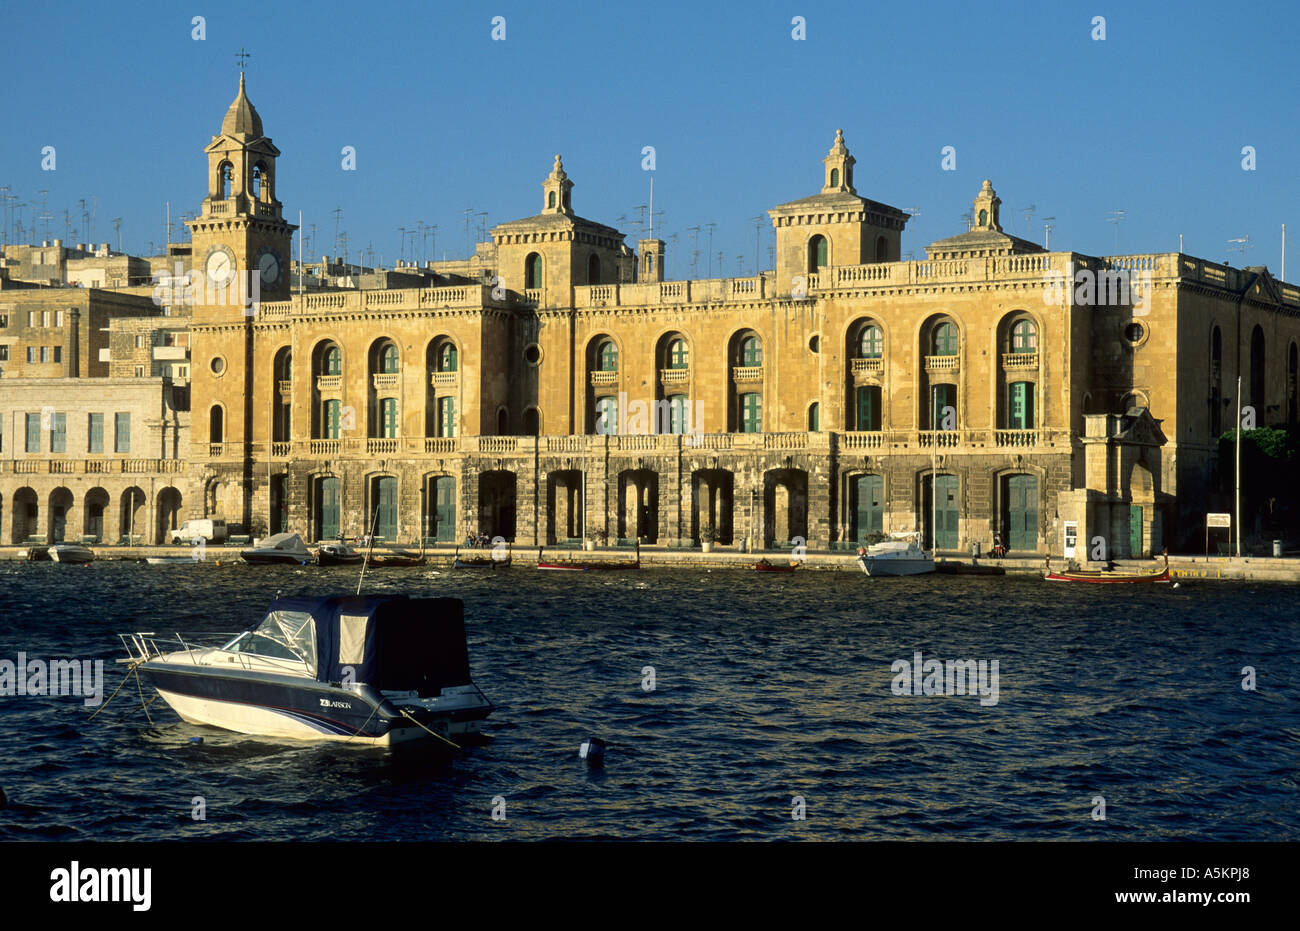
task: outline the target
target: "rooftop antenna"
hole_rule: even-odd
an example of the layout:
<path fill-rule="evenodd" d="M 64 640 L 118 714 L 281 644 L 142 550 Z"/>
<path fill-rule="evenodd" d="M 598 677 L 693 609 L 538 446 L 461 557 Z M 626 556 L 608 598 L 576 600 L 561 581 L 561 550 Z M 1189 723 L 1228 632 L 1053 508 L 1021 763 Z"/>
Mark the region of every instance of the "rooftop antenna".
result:
<path fill-rule="evenodd" d="M 402 262 L 405 259 L 406 227 L 400 227 L 398 228 L 400 240 L 400 252 L 399 252 Z"/>
<path fill-rule="evenodd" d="M 469 207 L 464 209 L 465 217 L 465 251 L 466 259 L 468 259 L 470 254 L 470 224 L 473 213 L 473 208 Z"/>
<path fill-rule="evenodd" d="M 1031 225 L 1031 219 L 1036 211 L 1036 204 L 1032 204 L 1026 208 L 1022 208 L 1020 212 L 1024 214 L 1025 218 L 1025 224 L 1026 236 L 1030 235 Z"/>
<path fill-rule="evenodd" d="M 646 224 L 647 204 L 642 204 L 635 207 L 639 214 L 637 224 L 638 237 L 645 236 Z"/>
<path fill-rule="evenodd" d="M 691 274 L 691 278 L 694 279 L 698 277 L 698 259 L 699 255 L 698 244 L 698 237 L 701 227 L 695 226 L 687 229 L 691 236 L 691 253 L 692 257 Z"/>
<path fill-rule="evenodd" d="M 40 205 L 41 211 L 38 217 L 42 224 L 42 239 L 47 241 L 50 237 L 49 232 L 49 221 L 54 217 L 48 212 L 47 201 L 48 190 L 42 190 L 38 192 L 41 197 Z"/>
<path fill-rule="evenodd" d="M 1230 247 L 1229 251 L 1239 251 L 1242 256 L 1241 264 L 1244 268 L 1246 251 L 1254 246 L 1250 242 L 1250 235 L 1246 236 L 1227 240 Z"/>
<path fill-rule="evenodd" d="M 714 228 L 715 230 L 717 224 L 714 221 L 703 225 L 709 230 L 709 277 L 712 278 L 712 243 Z M 719 273 L 722 274 L 721 267 Z"/>
<path fill-rule="evenodd" d="M 478 212 L 476 215 L 482 218 L 479 223 L 479 233 L 476 242 L 483 242 L 487 239 L 488 212 Z"/>
<path fill-rule="evenodd" d="M 333 254 L 336 256 L 341 252 L 340 245 L 340 231 L 339 227 L 341 218 L 343 211 L 341 206 L 332 211 L 335 219 L 335 233 Z"/>
<path fill-rule="evenodd" d="M 654 224 L 653 195 L 654 195 L 654 173 L 650 172 L 649 207 L 649 238 L 653 238 Z"/>
<path fill-rule="evenodd" d="M 312 251 L 316 243 L 316 236 L 317 224 L 313 223 L 310 226 L 311 234 L 307 238 L 307 245 L 305 249 L 306 254 L 313 254 Z"/>
<path fill-rule="evenodd" d="M 1044 249 L 1050 251 L 1050 234 L 1054 227 L 1051 221 L 1057 219 L 1053 216 L 1043 218 L 1044 230 Z"/>
<path fill-rule="evenodd" d="M 969 210 L 960 215 L 962 219 L 965 223 L 966 229 L 968 232 L 972 229 L 973 223 L 973 213 Z"/>
<path fill-rule="evenodd" d="M 1119 255 L 1118 235 L 1119 225 L 1124 218 L 1126 212 L 1122 209 L 1116 209 L 1108 212 L 1110 222 L 1114 225 L 1115 247 L 1114 255 Z"/>
<path fill-rule="evenodd" d="M 434 256 L 436 261 L 436 236 L 438 228 L 438 224 L 434 224 L 428 228 L 431 239 L 431 245 L 430 254 Z"/>
<path fill-rule="evenodd" d="M 759 259 L 761 243 L 761 234 L 763 218 L 761 215 L 749 219 L 755 224 L 755 250 L 754 273 L 756 277 L 759 273 Z"/>
<path fill-rule="evenodd" d="M 123 221 L 121 217 L 114 217 L 111 221 L 115 232 L 118 245 L 118 251 L 120 254 L 122 250 L 121 237 L 121 227 Z"/>

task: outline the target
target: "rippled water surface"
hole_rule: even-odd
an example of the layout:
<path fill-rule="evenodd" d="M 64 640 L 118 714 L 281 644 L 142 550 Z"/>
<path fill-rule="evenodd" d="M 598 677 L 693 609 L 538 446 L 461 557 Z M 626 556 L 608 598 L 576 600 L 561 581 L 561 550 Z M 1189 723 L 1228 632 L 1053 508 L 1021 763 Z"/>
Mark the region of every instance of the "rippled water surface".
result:
<path fill-rule="evenodd" d="M 144 714 L 134 680 L 92 721 L 80 698 L 0 697 L 0 783 L 11 804 L 0 812 L 0 839 L 305 839 L 334 840 L 608 838 L 645 839 L 1299 839 L 1298 771 L 1300 760 L 1300 641 L 1294 608 L 1300 588 L 1241 583 L 1116 587 L 1053 585 L 1034 579 L 868 579 L 861 575 L 808 571 L 788 576 L 735 571 L 559 574 L 519 568 L 506 571 L 388 570 L 367 576 L 367 590 L 456 595 L 465 600 L 474 679 L 498 707 L 488 722 L 489 744 L 449 758 L 305 743 L 277 743 L 185 724 L 158 700 Z M 274 596 L 356 590 L 352 570 L 95 563 L 88 567 L 0 563 L 0 658 L 104 658 L 107 692 L 121 682 L 119 631 L 225 632 L 251 624 Z M 998 660 L 1001 691 L 993 707 L 969 696 L 894 696 L 891 664 L 919 650 L 928 658 Z M 577 747 L 590 734 L 609 742 L 607 766 L 595 772 L 577 758 Z M 1258 690 L 1241 689 L 1243 666 L 1257 669 Z M 207 820 L 190 818 L 195 796 L 206 800 Z M 807 820 L 791 819 L 793 797 L 804 798 Z M 656 690 L 641 688 L 645 666 L 655 667 Z M 1107 820 L 1092 818 L 1095 796 L 1105 798 Z M 505 799 L 505 820 L 491 818 L 496 797 Z"/>

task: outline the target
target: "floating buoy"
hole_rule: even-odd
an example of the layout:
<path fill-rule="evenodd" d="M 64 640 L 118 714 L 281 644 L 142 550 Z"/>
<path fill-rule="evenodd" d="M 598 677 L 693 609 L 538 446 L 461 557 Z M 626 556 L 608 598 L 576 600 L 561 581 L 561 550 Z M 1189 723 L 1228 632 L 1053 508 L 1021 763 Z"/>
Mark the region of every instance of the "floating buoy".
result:
<path fill-rule="evenodd" d="M 598 767 L 603 765 L 605 752 L 605 743 L 601 738 L 591 737 L 580 745 L 579 752 L 579 758 L 585 760 L 589 766 Z"/>

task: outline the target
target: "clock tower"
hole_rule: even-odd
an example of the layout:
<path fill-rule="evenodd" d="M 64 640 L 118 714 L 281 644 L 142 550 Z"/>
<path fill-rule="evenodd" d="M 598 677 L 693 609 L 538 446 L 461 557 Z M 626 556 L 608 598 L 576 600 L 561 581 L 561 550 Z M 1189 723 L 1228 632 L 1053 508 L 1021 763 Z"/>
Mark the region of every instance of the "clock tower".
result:
<path fill-rule="evenodd" d="M 191 492 L 191 517 L 220 517 L 239 532 L 255 533 L 266 529 L 255 520 L 253 505 L 258 484 L 254 474 L 254 458 L 269 429 L 267 393 L 272 389 L 271 363 L 263 361 L 269 332 L 258 314 L 259 303 L 288 300 L 292 232 L 297 228 L 283 221 L 281 202 L 276 198 L 276 160 L 280 153 L 263 131 L 262 121 L 247 95 L 242 70 L 237 95 L 222 121 L 221 130 L 204 149 L 208 156 L 208 188 L 198 217 L 188 223 L 192 236 L 194 306 L 191 321 L 191 399 L 195 448 L 206 450 L 206 463 Z"/>
<path fill-rule="evenodd" d="M 208 194 L 202 201 L 200 215 L 188 223 L 192 233 L 194 264 L 202 287 L 196 290 L 196 318 L 232 320 L 245 315 L 242 297 L 251 292 L 251 275 L 257 275 L 259 296 L 262 301 L 286 300 L 289 295 L 289 267 L 291 236 L 296 227 L 283 221 L 281 203 L 276 197 L 276 159 L 281 153 L 263 133 L 262 120 L 246 95 L 244 74 L 241 70 L 238 93 L 223 119 L 221 131 L 204 150 L 208 155 Z"/>

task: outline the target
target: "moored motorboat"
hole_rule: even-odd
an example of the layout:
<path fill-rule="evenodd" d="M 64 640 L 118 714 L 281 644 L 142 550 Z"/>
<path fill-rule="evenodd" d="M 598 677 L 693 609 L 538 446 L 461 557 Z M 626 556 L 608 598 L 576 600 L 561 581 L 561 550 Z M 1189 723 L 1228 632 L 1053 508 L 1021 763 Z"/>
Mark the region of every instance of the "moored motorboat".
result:
<path fill-rule="evenodd" d="M 1043 578 L 1049 581 L 1109 584 L 1144 583 L 1171 583 L 1167 554 L 1165 552 L 1163 568 L 1154 572 L 1127 572 L 1111 570 L 1093 570 L 1068 568 L 1058 571 L 1052 569 L 1050 555 L 1046 557 L 1045 569 Z"/>
<path fill-rule="evenodd" d="M 186 722 L 272 738 L 318 739 L 379 746 L 476 734 L 494 707 L 471 680 L 461 600 L 387 595 L 275 599 L 265 617 L 221 646 L 205 646 L 182 639 L 160 640 L 147 632 L 121 636 L 129 654 L 126 660 Z"/>
<path fill-rule="evenodd" d="M 84 564 L 94 560 L 94 554 L 90 547 L 81 544 L 62 543 L 53 545 L 48 548 L 49 558 L 55 562 L 62 563 Z"/>
<path fill-rule="evenodd" d="M 317 556 L 318 565 L 323 567 L 334 566 L 358 565 L 362 563 L 365 555 L 340 541 L 332 543 L 324 543 L 319 546 Z"/>
<path fill-rule="evenodd" d="M 933 555 L 920 546 L 918 532 L 894 533 L 890 539 L 864 548 L 859 548 L 857 562 L 866 574 L 873 577 L 890 576 L 907 576 L 932 573 L 936 570 Z"/>
<path fill-rule="evenodd" d="M 462 555 L 458 546 L 453 559 L 453 568 L 462 569 L 495 569 L 508 568 L 512 561 L 512 554 L 508 545 L 503 549 L 497 546 L 492 547 L 487 555 L 476 555 L 470 556 Z"/>
<path fill-rule="evenodd" d="M 787 565 L 781 565 L 773 564 L 764 557 L 754 564 L 753 569 L 760 572 L 785 573 L 793 572 L 798 568 L 798 564 L 792 561 Z"/>
<path fill-rule="evenodd" d="M 393 549 L 385 552 L 367 554 L 363 560 L 370 568 L 400 568 L 422 566 L 426 564 L 426 557 L 421 554 L 417 554 L 402 550 Z"/>
<path fill-rule="evenodd" d="M 156 556 L 152 557 L 146 557 L 145 562 L 149 565 L 159 566 L 168 565 L 176 565 L 187 564 L 201 561 L 201 557 L 197 558 L 194 556 Z"/>
<path fill-rule="evenodd" d="M 989 576 L 1006 576 L 1006 569 L 1000 566 L 984 565 L 973 563 L 969 564 L 958 562 L 941 561 L 935 564 L 935 573 L 954 575 Z"/>
<path fill-rule="evenodd" d="M 314 562 L 314 558 L 297 533 L 282 533 L 269 536 L 261 541 L 257 546 L 241 550 L 241 558 L 247 563 L 254 565 L 281 564 L 304 565 Z"/>

